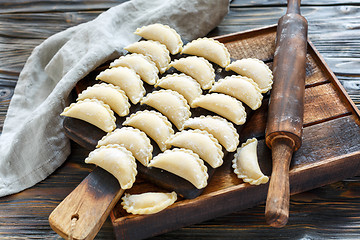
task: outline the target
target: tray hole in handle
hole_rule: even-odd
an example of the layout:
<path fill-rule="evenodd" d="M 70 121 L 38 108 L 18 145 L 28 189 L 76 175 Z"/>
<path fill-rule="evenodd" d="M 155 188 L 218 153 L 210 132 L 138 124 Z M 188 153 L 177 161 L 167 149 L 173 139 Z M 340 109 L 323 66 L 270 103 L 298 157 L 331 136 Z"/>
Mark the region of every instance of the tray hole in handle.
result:
<path fill-rule="evenodd" d="M 73 214 L 71 217 L 71 221 L 69 234 L 68 238 L 69 240 L 73 240 L 73 234 L 75 230 L 76 224 L 77 220 L 78 222 L 79 216 L 76 212 L 76 214 Z"/>

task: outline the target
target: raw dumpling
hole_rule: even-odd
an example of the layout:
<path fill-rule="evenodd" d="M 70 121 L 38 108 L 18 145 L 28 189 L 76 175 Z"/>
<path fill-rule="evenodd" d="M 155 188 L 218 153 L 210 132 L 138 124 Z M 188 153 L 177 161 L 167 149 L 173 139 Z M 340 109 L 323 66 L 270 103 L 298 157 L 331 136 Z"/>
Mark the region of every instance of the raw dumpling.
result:
<path fill-rule="evenodd" d="M 272 72 L 269 68 L 263 61 L 257 59 L 251 58 L 247 58 L 249 59 L 244 59 L 238 60 L 229 64 L 226 68 L 227 71 L 231 70 L 239 74 L 250 78 L 254 80 L 258 85 L 261 91 L 261 93 L 265 93 L 271 89 L 273 81 L 273 77 Z"/>
<path fill-rule="evenodd" d="M 99 128 L 106 132 L 110 132 L 116 128 L 116 124 L 115 123 L 116 119 L 113 112 L 108 105 L 99 100 L 95 99 L 85 99 L 72 104 L 64 109 L 64 111 L 59 115 L 80 119 L 94 125 Z"/>
<path fill-rule="evenodd" d="M 184 128 L 188 128 L 204 130 L 214 136 L 225 149 L 229 152 L 234 152 L 239 144 L 239 136 L 233 124 L 229 122 L 223 118 L 216 116 L 199 116 L 201 117 L 190 118 L 183 124 Z"/>
<path fill-rule="evenodd" d="M 102 168 L 110 173 L 115 177 L 116 177 L 119 182 L 122 189 L 130 189 L 135 181 L 135 178 L 137 174 L 135 158 L 132 156 L 131 152 L 117 144 L 112 144 L 114 145 L 109 145 L 98 148 L 91 152 L 85 160 L 86 163 L 91 163 L 96 165 Z"/>
<path fill-rule="evenodd" d="M 131 126 L 140 130 L 144 132 L 157 143 L 161 151 L 166 151 L 166 146 L 165 142 L 170 136 L 174 134 L 174 130 L 172 128 L 171 124 L 166 117 L 155 111 L 150 111 L 146 110 L 144 111 L 139 111 L 127 117 L 123 125 Z"/>
<path fill-rule="evenodd" d="M 201 86 L 202 89 L 210 89 L 212 85 L 215 81 L 215 71 L 212 65 L 205 59 L 201 57 L 191 56 L 189 57 L 181 58 L 174 61 L 170 63 L 169 67 L 173 67 L 177 69 L 177 70 L 186 74 L 190 76 L 196 80 Z"/>
<path fill-rule="evenodd" d="M 108 145 L 113 144 L 117 144 L 124 147 L 131 152 L 136 159 L 145 166 L 147 166 L 152 157 L 153 148 L 151 144 L 150 140 L 145 133 L 137 129 L 130 127 L 123 127 L 119 129 L 116 129 L 112 132 L 109 133 L 102 138 L 98 143 L 97 148 Z"/>
<path fill-rule="evenodd" d="M 139 28 L 136 29 L 135 34 L 136 34 L 148 40 L 154 40 L 159 42 L 165 45 L 170 52 L 170 53 L 174 55 L 178 53 L 182 50 L 183 43 L 179 34 L 173 29 L 166 25 L 155 23 L 157 24 L 153 24 Z"/>
<path fill-rule="evenodd" d="M 209 92 L 218 92 L 226 94 L 231 96 L 243 102 L 247 105 L 253 110 L 258 109 L 261 105 L 263 97 L 256 83 L 251 79 L 242 76 L 232 75 L 233 76 L 228 76 L 223 79 L 221 79 L 213 85 Z"/>
<path fill-rule="evenodd" d="M 99 74 L 96 78 L 96 80 L 101 80 L 105 82 L 110 83 L 121 88 L 126 94 L 130 100 L 133 104 L 137 104 L 146 93 L 144 86 L 143 88 L 143 83 L 140 78 L 135 71 L 129 68 L 125 67 L 114 67 L 116 68 L 107 69 Z"/>
<path fill-rule="evenodd" d="M 169 90 L 159 90 L 148 94 L 147 96 L 142 99 L 141 104 L 145 104 L 150 106 L 156 109 L 168 118 L 178 129 L 182 129 L 183 124 L 191 115 L 190 108 L 187 103 L 184 97 L 175 91 Z"/>
<path fill-rule="evenodd" d="M 147 56 L 141 54 L 133 53 L 134 54 L 130 54 L 123 56 L 122 56 L 114 61 L 110 64 L 110 67 L 127 67 L 132 69 L 139 75 L 142 80 L 151 85 L 153 85 L 157 82 L 158 78 L 159 71 L 154 62 Z"/>
<path fill-rule="evenodd" d="M 192 183 L 195 187 L 199 189 L 204 188 L 207 184 L 208 175 L 207 172 L 207 168 L 204 164 L 203 160 L 200 159 L 198 155 L 192 152 L 191 150 L 174 148 L 176 149 L 167 150 L 163 153 L 161 153 L 155 157 L 150 161 L 149 167 L 154 167 L 158 168 L 163 169 L 187 180 Z"/>
<path fill-rule="evenodd" d="M 101 84 L 96 84 L 88 88 L 79 94 L 77 101 L 87 99 L 97 99 L 103 101 L 104 103 L 109 105 L 112 110 L 120 116 L 125 116 L 129 114 L 129 110 L 130 106 L 128 99 L 124 91 L 121 90 L 120 87 L 109 84 L 103 83 Z"/>
<path fill-rule="evenodd" d="M 246 120 L 246 113 L 244 107 L 240 101 L 230 96 L 223 94 L 214 93 L 210 94 L 203 95 L 193 101 L 193 107 L 200 107 L 216 113 L 238 125 L 244 124 Z"/>
<path fill-rule="evenodd" d="M 208 163 L 211 167 L 216 168 L 222 165 L 223 161 L 223 155 L 222 148 L 217 139 L 215 139 L 212 135 L 205 131 L 200 130 L 196 129 L 198 130 L 193 130 L 181 131 L 170 137 L 167 141 L 168 149 L 172 146 L 188 149 L 192 150 L 194 153 L 198 154 L 201 159 Z"/>
<path fill-rule="evenodd" d="M 177 92 L 181 94 L 187 101 L 191 108 L 192 107 L 192 103 L 194 99 L 202 95 L 202 91 L 199 83 L 191 77 L 182 73 L 183 74 L 174 74 L 165 76 L 158 80 L 158 81 L 155 85 L 155 87 L 159 87 L 172 90 Z"/>
<path fill-rule="evenodd" d="M 234 155 L 233 164 L 232 166 L 234 169 L 235 174 L 245 182 L 255 185 L 263 184 L 268 182 L 269 178 L 262 173 L 259 166 L 258 162 L 257 153 L 257 144 L 258 142 L 256 138 L 251 138 L 253 139 L 249 139 L 238 148 L 237 153 Z"/>
<path fill-rule="evenodd" d="M 125 210 L 129 213 L 136 214 L 151 214 L 159 212 L 163 210 L 174 203 L 177 199 L 177 194 L 174 192 L 169 193 L 153 192 L 147 192 L 149 193 L 135 194 L 130 195 L 126 193 L 122 200 L 121 204 Z"/>
<path fill-rule="evenodd" d="M 200 38 L 198 39 L 193 41 L 185 45 L 182 51 L 182 54 L 196 55 L 197 56 L 203 57 L 208 60 L 217 64 L 222 67 L 226 67 L 230 62 L 230 54 L 224 44 L 223 44 L 218 41 L 211 38 Z"/>
<path fill-rule="evenodd" d="M 152 60 L 156 65 L 160 73 L 164 73 L 166 70 L 171 60 L 169 53 L 169 52 L 166 47 L 166 46 L 156 41 L 148 40 L 146 41 L 142 41 L 136 42 L 124 48 L 126 50 L 132 53 L 137 53 L 142 54 L 151 58 Z"/>

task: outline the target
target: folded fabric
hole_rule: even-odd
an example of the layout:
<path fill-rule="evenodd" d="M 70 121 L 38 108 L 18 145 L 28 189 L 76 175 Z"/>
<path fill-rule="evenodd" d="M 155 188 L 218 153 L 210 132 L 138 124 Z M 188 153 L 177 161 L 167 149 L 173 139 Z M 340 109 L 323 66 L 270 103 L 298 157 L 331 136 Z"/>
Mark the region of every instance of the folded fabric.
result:
<path fill-rule="evenodd" d="M 85 76 L 92 70 L 107 60 L 112 59 L 123 53 L 123 47 L 140 39 L 133 32 L 139 27 L 156 22 L 166 24 L 175 29 L 184 39 L 191 40 L 205 35 L 219 24 L 228 11 L 229 0 L 151 0 L 135 0 L 124 3 L 112 8 L 101 14 L 94 20 L 68 29 L 52 36 L 34 49 L 20 74 L 17 85 L 8 110 L 0 140 L 0 197 L 18 192 L 34 185 L 48 176 L 65 161 L 70 152 L 70 144 L 63 131 L 62 124 L 63 119 L 59 115 L 65 107 L 69 105 L 68 97 L 78 80 Z"/>

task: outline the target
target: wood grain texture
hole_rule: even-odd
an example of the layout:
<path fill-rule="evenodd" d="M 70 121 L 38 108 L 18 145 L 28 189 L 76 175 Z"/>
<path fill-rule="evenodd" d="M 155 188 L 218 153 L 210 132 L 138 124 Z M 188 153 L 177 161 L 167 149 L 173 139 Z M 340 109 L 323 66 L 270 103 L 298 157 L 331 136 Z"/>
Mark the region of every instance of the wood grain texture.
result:
<path fill-rule="evenodd" d="M 145 216 L 138 216 L 125 213 L 118 204 L 113 214 L 115 219 L 114 224 L 119 226 L 115 228 L 118 237 L 121 239 L 138 239 L 142 237 L 147 237 L 149 232 L 158 233 L 164 230 L 164 224 L 170 230 L 189 223 L 207 219 L 224 214 L 230 213 L 237 209 L 247 208 L 256 205 L 265 201 L 268 184 L 257 186 L 250 186 L 237 178 L 233 172 L 231 166 L 231 161 L 226 161 L 220 169 L 215 172 L 213 180 L 205 190 L 204 194 L 195 199 L 180 201 L 173 205 L 165 211 L 157 214 Z M 308 142 L 308 138 L 317 140 L 313 141 L 308 145 L 299 149 L 301 153 L 294 156 L 295 162 L 290 169 L 290 191 L 293 194 L 303 191 L 304 188 L 308 190 L 312 188 L 322 186 L 324 180 L 329 178 L 329 172 L 332 176 L 331 181 L 337 181 L 342 178 L 343 174 L 350 174 L 346 171 L 342 172 L 340 167 L 345 167 L 354 173 L 359 173 L 360 159 L 357 157 L 360 152 L 360 147 L 357 143 L 360 139 L 360 129 L 351 116 L 342 118 L 308 127 L 304 129 L 304 142 Z M 328 145 L 339 145 L 343 141 L 337 137 L 343 130 L 340 126 L 350 130 L 346 134 L 350 140 L 344 148 L 351 151 L 342 161 L 336 161 L 340 156 L 343 157 L 343 153 L 332 151 L 328 152 L 324 155 L 316 154 L 324 149 L 322 145 L 316 144 L 316 141 L 327 141 Z M 258 150 L 259 164 L 263 172 L 268 175 L 271 171 L 270 160 L 271 153 L 262 139 L 259 143 Z M 137 189 L 131 189 L 130 192 L 139 190 L 147 187 L 146 183 L 141 182 Z M 139 224 L 144 225 L 149 225 L 145 231 L 136 230 Z M 314 162 L 308 162 L 308 156 L 313 156 Z M 160 220 L 164 218 L 168 220 L 165 222 Z M 326 161 L 326 164 L 322 164 L 321 161 Z M 313 182 L 306 181 L 312 178 Z M 265 221 L 263 215 L 261 220 Z M 329 130 L 334 128 L 334 132 Z M 199 214 L 192 214 L 195 212 Z"/>
<path fill-rule="evenodd" d="M 120 188 L 118 181 L 112 175 L 101 168 L 97 167 L 53 210 L 49 217 L 49 223 L 53 230 L 55 231 L 64 238 L 71 238 L 79 240 L 88 239 L 94 239 L 100 229 L 108 216 L 111 210 L 123 194 L 124 190 Z"/>
<path fill-rule="evenodd" d="M 290 202 L 290 219 L 285 229 L 272 229 L 266 225 L 264 218 L 264 205 L 216 218 L 155 237 L 150 239 L 330 239 L 358 239 L 360 235 L 360 177 L 356 177 L 299 194 L 293 195 Z M 98 14 L 121 1 L 73 1 L 43 1 L 5 0 L 0 2 L 0 132 L 1 132 L 7 109 L 19 74 L 32 49 L 49 36 L 69 27 L 94 19 Z M 52 175 L 32 188 L 21 193 L 0 199 L 0 239 L 61 239 L 50 227 L 47 219 L 49 214 L 81 181 L 92 170 L 92 166 L 82 163 L 89 152 L 73 143 L 72 152 L 65 164 Z M 360 0 L 339 0 L 319 1 L 303 0 L 302 14 L 306 17 L 309 23 L 309 37 L 336 75 L 358 107 L 360 106 L 360 95 L 359 30 L 358 20 L 360 9 Z M 285 12 L 285 1 L 273 0 L 234 0 L 231 4 L 229 13 L 218 27 L 211 32 L 209 36 L 221 35 L 275 24 L 280 16 Z M 349 149 L 354 148 L 356 144 L 348 141 L 346 146 L 338 146 L 334 142 L 329 145 L 330 151 L 320 152 L 326 157 L 339 151 L 343 154 Z M 106 220 L 96 239 L 115 239 L 110 220 Z M 319 133 L 324 135 L 322 141 L 329 135 L 334 134 L 333 130 L 329 132 L 325 129 Z M 348 130 L 344 124 L 342 131 Z"/>

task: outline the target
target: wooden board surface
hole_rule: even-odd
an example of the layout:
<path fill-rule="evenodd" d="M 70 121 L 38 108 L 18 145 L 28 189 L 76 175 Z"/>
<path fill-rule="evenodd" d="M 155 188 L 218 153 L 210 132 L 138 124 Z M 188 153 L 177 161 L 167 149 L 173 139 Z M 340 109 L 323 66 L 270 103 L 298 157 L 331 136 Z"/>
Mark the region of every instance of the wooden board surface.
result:
<path fill-rule="evenodd" d="M 304 114 L 304 123 L 303 146 L 294 155 L 290 169 L 290 186 L 292 194 L 302 192 L 347 178 L 360 173 L 360 128 L 359 124 L 360 116 L 359 112 L 348 99 L 346 94 L 340 90 L 338 80 L 334 77 L 311 44 L 308 43 L 308 53 Z M 149 237 L 185 226 L 248 208 L 264 202 L 266 198 L 268 185 L 252 186 L 239 180 L 233 172 L 231 158 L 226 157 L 223 167 L 216 170 L 214 175 L 209 184 L 198 198 L 185 200 L 181 199 L 169 208 L 157 214 L 143 216 L 127 214 L 119 202 L 115 207 L 111 215 L 117 239 L 141 239 Z M 217 39 L 225 44 L 229 51 L 232 58 L 237 59 L 248 57 L 257 58 L 271 63 L 275 47 L 273 43 L 275 39 L 276 26 L 258 30 L 218 37 Z M 266 102 L 260 109 L 254 112 L 253 118 L 248 119 L 241 136 L 242 141 L 255 136 L 260 139 L 264 139 L 267 106 Z M 258 156 L 261 169 L 267 175 L 271 175 L 271 154 L 264 141 L 261 140 L 258 147 Z M 137 193 L 152 191 L 159 188 L 150 185 L 147 181 L 136 182 L 134 187 L 126 192 Z M 139 229 L 139 225 L 148 227 Z"/>
<path fill-rule="evenodd" d="M 267 226 L 264 220 L 264 204 L 246 210 L 239 211 L 161 235 L 150 239 L 331 239 L 356 239 L 360 237 L 360 177 L 355 177 L 309 191 L 291 196 L 290 217 L 287 227 L 280 229 L 274 229 Z M 52 34 L 94 18 L 103 11 L 124 1 L 59 1 L 55 0 L 35 1 L 20 0 L 16 1 L 5 0 L 0 2 L 0 131 L 19 74 L 32 49 Z M 82 163 L 89 152 L 72 142 L 72 153 L 63 166 L 41 183 L 21 193 L 0 199 L 0 238 L 5 239 L 61 239 L 50 227 L 47 218 L 56 205 L 77 186 L 94 167 Z M 309 23 L 309 37 L 357 106 L 360 106 L 360 78 L 358 55 L 360 51 L 358 20 L 360 9 L 358 0 L 343 0 L 319 1 L 303 0 L 302 14 L 306 17 Z M 275 0 L 233 0 L 229 12 L 221 24 L 208 35 L 216 36 L 274 24 L 285 11 L 285 1 Z M 108 220 L 99 233 L 97 239 L 114 239 L 112 221 Z M 340 146 L 333 149 L 344 151 Z"/>

